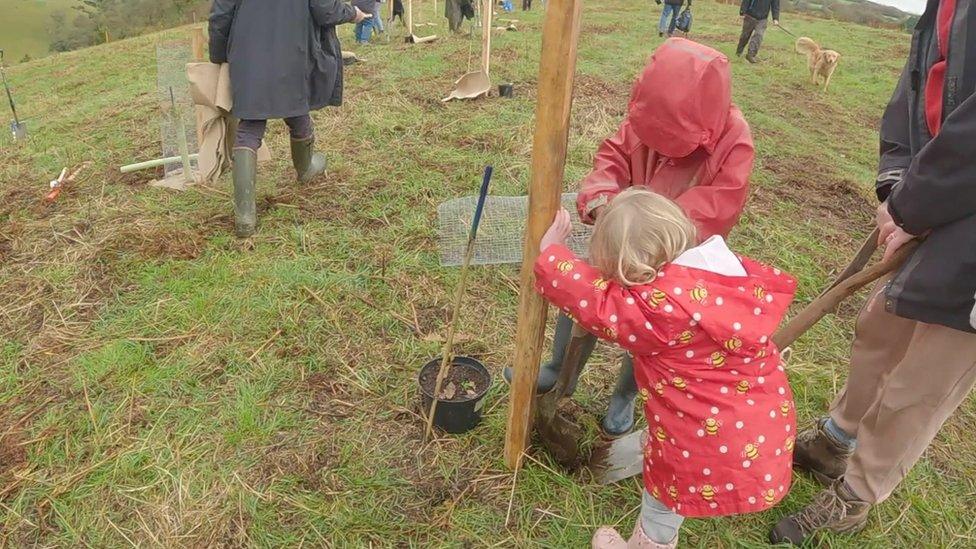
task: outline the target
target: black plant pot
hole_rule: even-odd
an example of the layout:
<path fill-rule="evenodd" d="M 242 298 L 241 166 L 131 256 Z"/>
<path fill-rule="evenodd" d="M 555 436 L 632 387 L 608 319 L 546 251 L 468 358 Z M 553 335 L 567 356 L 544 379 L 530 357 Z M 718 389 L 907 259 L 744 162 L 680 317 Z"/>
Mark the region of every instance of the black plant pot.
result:
<path fill-rule="evenodd" d="M 471 395 L 463 394 L 451 400 L 439 399 L 433 422 L 435 426 L 449 433 L 457 434 L 467 432 L 480 423 L 484 397 L 492 382 L 491 375 L 482 363 L 472 358 L 464 356 L 455 356 L 449 373 L 461 367 L 461 374 L 475 383 L 475 393 Z M 436 358 L 427 363 L 422 367 L 418 376 L 423 413 L 429 412 L 433 396 L 433 387 L 442 359 Z"/>
<path fill-rule="evenodd" d="M 507 83 L 509 84 L 503 84 L 499 85 L 499 96 L 506 98 L 512 98 L 514 95 L 514 89 L 513 84 Z"/>

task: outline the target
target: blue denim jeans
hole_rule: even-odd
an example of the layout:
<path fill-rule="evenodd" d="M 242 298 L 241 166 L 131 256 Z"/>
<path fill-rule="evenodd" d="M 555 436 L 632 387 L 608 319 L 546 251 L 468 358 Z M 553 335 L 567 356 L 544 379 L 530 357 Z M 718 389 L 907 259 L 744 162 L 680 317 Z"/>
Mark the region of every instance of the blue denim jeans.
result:
<path fill-rule="evenodd" d="M 665 3 L 664 5 L 659 24 L 659 33 L 665 33 L 672 34 L 676 27 L 676 21 L 679 14 L 680 6 Z M 670 23 L 667 22 L 670 17 Z"/>
<path fill-rule="evenodd" d="M 357 43 L 367 43 L 371 37 L 373 26 L 373 20 L 370 18 L 357 23 L 355 29 L 355 34 Z"/>

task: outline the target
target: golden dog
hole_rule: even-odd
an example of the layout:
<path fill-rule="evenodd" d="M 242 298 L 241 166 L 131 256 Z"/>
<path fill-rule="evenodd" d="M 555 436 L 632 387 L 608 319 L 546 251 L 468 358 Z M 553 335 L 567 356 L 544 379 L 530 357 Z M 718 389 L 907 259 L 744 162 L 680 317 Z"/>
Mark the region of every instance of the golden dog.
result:
<path fill-rule="evenodd" d="M 833 50 L 824 50 L 817 43 L 811 39 L 806 37 L 802 37 L 796 40 L 796 51 L 807 56 L 809 69 L 812 83 L 818 86 L 818 78 L 823 76 L 824 82 L 824 91 L 827 91 L 832 76 L 839 62 L 840 54 Z"/>

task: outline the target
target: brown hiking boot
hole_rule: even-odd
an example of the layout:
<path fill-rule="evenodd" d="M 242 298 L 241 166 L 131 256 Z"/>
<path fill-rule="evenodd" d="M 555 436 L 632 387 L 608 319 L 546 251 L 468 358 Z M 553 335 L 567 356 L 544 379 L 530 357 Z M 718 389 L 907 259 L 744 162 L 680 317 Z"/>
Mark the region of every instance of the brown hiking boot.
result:
<path fill-rule="evenodd" d="M 845 445 L 834 439 L 827 431 L 825 427 L 828 418 L 820 418 L 814 428 L 801 432 L 797 437 L 793 458 L 793 462 L 796 467 L 810 473 L 823 485 L 829 485 L 844 475 L 848 461 L 853 452 L 853 447 Z"/>
<path fill-rule="evenodd" d="M 834 533 L 855 533 L 863 529 L 866 524 L 871 504 L 860 500 L 842 480 L 838 480 L 818 494 L 812 503 L 800 511 L 781 519 L 771 531 L 769 539 L 772 544 L 787 543 L 799 545 L 810 539 L 816 533 L 826 531 Z"/>

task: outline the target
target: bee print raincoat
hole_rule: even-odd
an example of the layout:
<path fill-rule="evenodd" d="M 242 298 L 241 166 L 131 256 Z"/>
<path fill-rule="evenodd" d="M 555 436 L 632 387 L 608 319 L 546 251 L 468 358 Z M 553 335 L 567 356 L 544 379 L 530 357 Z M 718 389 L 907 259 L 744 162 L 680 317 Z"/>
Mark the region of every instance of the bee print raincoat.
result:
<path fill-rule="evenodd" d="M 762 511 L 777 503 L 789 490 L 795 431 L 795 410 L 791 391 L 778 351 L 770 339 L 792 301 L 796 287 L 795 279 L 779 270 L 731 253 L 718 236 L 661 268 L 656 279 L 646 285 L 626 287 L 606 277 L 561 245 L 552 245 L 540 255 L 535 267 L 537 289 L 545 298 L 568 313 L 583 327 L 633 353 L 637 383 L 648 424 L 643 476 L 646 490 L 680 515 L 691 517 L 716 516 Z M 733 264 L 738 277 L 713 271 L 711 265 Z M 704 260 L 688 261 L 682 266 L 682 258 L 697 255 Z"/>

